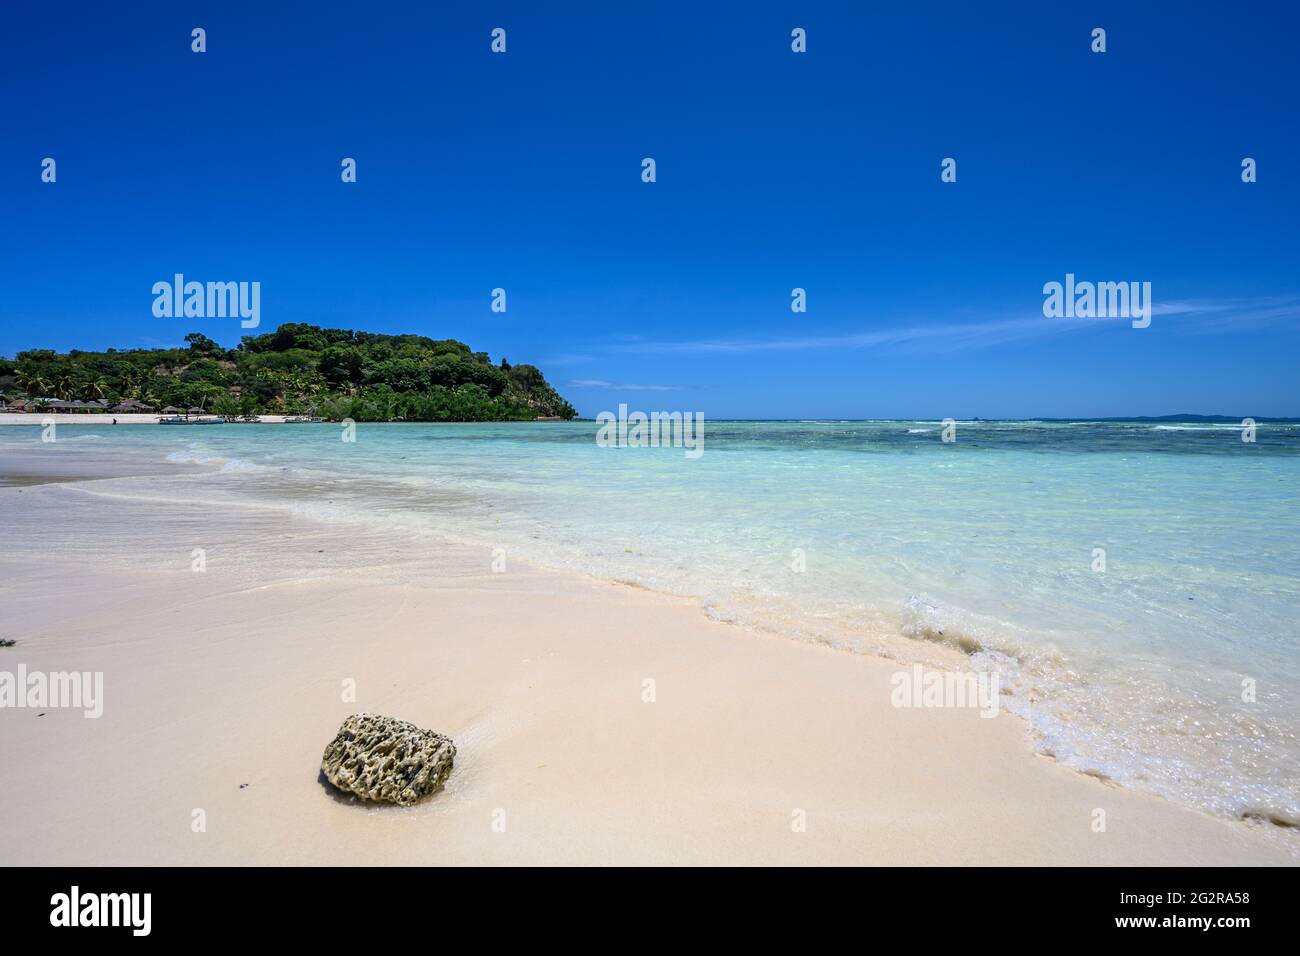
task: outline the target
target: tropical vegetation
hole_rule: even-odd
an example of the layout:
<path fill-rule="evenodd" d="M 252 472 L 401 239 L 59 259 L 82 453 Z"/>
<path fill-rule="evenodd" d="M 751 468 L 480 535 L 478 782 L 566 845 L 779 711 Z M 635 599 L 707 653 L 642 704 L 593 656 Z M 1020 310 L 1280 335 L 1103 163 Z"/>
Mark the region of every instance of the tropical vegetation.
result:
<path fill-rule="evenodd" d="M 226 349 L 199 332 L 186 335 L 184 348 L 57 352 L 46 349 L 26 350 L 12 359 L 0 358 L 0 392 L 8 397 L 117 403 L 133 399 L 155 409 L 198 407 L 217 415 L 304 414 L 360 421 L 485 421 L 532 420 L 541 417 L 574 418 L 575 410 L 532 364 L 491 363 L 489 356 L 455 340 L 361 332 L 293 323 L 264 334 L 244 336 L 237 348 Z"/>

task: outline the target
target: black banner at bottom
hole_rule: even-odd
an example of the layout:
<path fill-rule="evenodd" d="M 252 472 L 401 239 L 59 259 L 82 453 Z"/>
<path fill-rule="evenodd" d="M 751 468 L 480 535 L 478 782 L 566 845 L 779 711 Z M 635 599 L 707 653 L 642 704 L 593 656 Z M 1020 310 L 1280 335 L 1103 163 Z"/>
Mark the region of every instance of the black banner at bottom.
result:
<path fill-rule="evenodd" d="M 0 904 L 7 940 L 76 934 L 81 942 L 155 940 L 213 943 L 286 939 L 298 944 L 337 944 L 340 934 L 383 939 L 383 945 L 428 942 L 432 924 L 460 921 L 467 930 L 485 914 L 495 914 L 479 930 L 493 937 L 510 928 L 584 933 L 599 931 L 649 932 L 686 921 L 705 932 L 774 931 L 822 930 L 847 920 L 857 933 L 917 927 L 916 949 L 971 937 L 971 919 L 1004 932 L 1043 930 L 1074 939 L 1099 937 L 1186 940 L 1193 936 L 1225 943 L 1279 933 L 1294 922 L 1293 872 L 1255 869 L 866 869 L 846 871 L 729 870 L 722 881 L 710 870 L 580 871 L 372 868 L 309 869 L 115 868 L 17 868 L 0 870 Z"/>

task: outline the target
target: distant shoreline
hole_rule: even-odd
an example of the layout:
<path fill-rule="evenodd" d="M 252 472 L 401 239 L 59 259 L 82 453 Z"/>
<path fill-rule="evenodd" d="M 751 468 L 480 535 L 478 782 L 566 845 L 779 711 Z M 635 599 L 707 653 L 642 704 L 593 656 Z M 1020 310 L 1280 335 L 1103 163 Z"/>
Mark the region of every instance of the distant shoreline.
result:
<path fill-rule="evenodd" d="M 50 422 L 59 425 L 84 425 L 97 426 L 128 425 L 158 425 L 161 418 L 170 417 L 155 413 L 151 414 L 125 413 L 121 414 L 103 413 L 0 413 L 0 425 L 12 425 L 38 427 Z M 554 425 L 564 420 L 539 418 L 531 421 L 515 420 L 503 422 L 485 422 L 476 420 L 431 422 L 427 421 L 364 422 L 367 427 L 374 425 L 408 425 L 471 424 Z M 254 422 L 225 422 L 235 427 L 253 424 L 282 424 L 292 416 L 263 414 Z M 329 420 L 309 424 L 341 424 Z M 211 418 L 219 416 L 194 416 L 194 418 Z M 591 423 L 592 419 L 572 419 Z"/>
<path fill-rule="evenodd" d="M 163 416 L 159 413 L 144 414 L 134 413 L 16 413 L 0 411 L 0 425 L 18 425 L 39 426 L 48 421 L 63 425 L 104 425 L 121 424 L 157 424 Z M 1120 423 L 1193 423 L 1240 425 L 1244 417 L 1216 415 L 1167 415 L 1100 418 L 983 418 L 955 419 L 959 424 L 978 423 L 1025 423 L 1029 422 L 1095 424 Z M 744 423 L 777 422 L 783 423 L 926 422 L 940 423 L 940 418 L 870 418 L 710 418 L 713 423 Z M 1300 416 L 1291 417 L 1250 416 L 1258 424 L 1300 424 Z M 365 424 L 439 424 L 490 423 L 449 421 L 437 422 L 395 421 L 391 422 L 369 422 Z M 258 417 L 261 424 L 280 424 L 289 416 L 264 414 Z M 555 424 L 553 419 L 538 419 L 533 421 L 517 420 L 502 424 Z M 594 419 L 575 417 L 571 422 L 594 422 Z"/>
<path fill-rule="evenodd" d="M 119 413 L 0 413 L 0 425 L 25 425 L 38 427 L 51 422 L 57 425 L 157 425 L 163 416 L 159 414 Z M 269 424 L 282 423 L 286 416 L 276 415 L 259 416 L 261 423 Z"/>

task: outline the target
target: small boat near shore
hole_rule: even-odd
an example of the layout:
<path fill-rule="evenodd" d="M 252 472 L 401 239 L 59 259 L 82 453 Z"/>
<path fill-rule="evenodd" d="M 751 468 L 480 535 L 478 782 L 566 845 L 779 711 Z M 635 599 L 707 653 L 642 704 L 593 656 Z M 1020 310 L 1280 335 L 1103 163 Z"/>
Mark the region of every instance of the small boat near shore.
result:
<path fill-rule="evenodd" d="M 178 415 L 160 417 L 158 423 L 165 425 L 203 425 L 226 424 L 226 419 L 219 417 L 210 417 L 192 418 Z"/>

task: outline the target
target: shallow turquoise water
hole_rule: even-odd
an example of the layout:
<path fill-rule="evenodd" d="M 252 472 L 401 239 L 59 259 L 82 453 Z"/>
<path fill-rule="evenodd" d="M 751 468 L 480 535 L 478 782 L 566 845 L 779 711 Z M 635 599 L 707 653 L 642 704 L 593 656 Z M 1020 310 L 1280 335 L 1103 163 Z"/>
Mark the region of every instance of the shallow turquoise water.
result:
<path fill-rule="evenodd" d="M 220 461 L 223 470 L 203 479 L 204 496 L 256 498 L 327 520 L 420 528 L 533 561 L 698 597 L 713 615 L 869 653 L 923 661 L 944 644 L 968 654 L 971 668 L 999 672 L 1007 706 L 1030 719 L 1038 746 L 1068 763 L 1220 813 L 1300 821 L 1300 516 L 1300 424 L 1261 424 L 1255 443 L 1243 443 L 1237 426 L 1194 424 L 991 422 L 958 423 L 956 442 L 944 443 L 935 422 L 707 422 L 704 456 L 690 461 L 680 448 L 600 448 L 594 424 L 359 425 L 355 444 L 342 442 L 338 425 L 236 425 L 181 427 L 59 426 L 59 445 L 155 459 Z M 37 441 L 36 428 L 0 428 L 0 452 Z M 1242 700 L 1247 680 L 1255 681 L 1255 701 Z"/>

